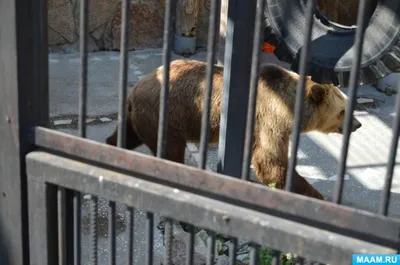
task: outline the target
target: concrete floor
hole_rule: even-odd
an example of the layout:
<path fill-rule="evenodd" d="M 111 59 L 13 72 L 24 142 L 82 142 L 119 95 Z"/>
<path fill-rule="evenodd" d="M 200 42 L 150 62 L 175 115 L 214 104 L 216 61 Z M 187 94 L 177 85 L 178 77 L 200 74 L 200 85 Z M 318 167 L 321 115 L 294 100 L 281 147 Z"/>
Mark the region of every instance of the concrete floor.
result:
<path fill-rule="evenodd" d="M 358 96 L 376 100 L 376 106 L 354 111 L 355 115 L 364 126 L 351 136 L 347 163 L 348 167 L 344 188 L 344 204 L 371 211 L 377 211 L 379 206 L 380 194 L 383 184 L 387 161 L 390 149 L 392 120 L 394 116 L 395 95 L 386 95 L 377 91 L 373 86 L 366 86 L 358 88 Z M 119 53 L 113 52 L 98 52 L 89 55 L 88 104 L 88 138 L 103 142 L 116 126 L 119 77 Z M 76 122 L 78 111 L 79 65 L 79 53 L 73 54 L 50 54 L 49 59 L 50 83 L 50 115 L 56 129 L 67 133 L 76 134 Z M 340 135 L 323 135 L 319 133 L 312 133 L 301 136 L 297 170 L 324 195 L 331 197 L 333 193 L 341 147 L 342 139 Z M 142 76 L 160 65 L 162 61 L 162 53 L 161 49 L 129 52 L 129 64 L 128 83 L 133 84 Z M 392 190 L 390 208 L 390 216 L 400 217 L 400 173 L 398 169 L 399 158 L 397 157 Z M 135 248 L 144 242 L 144 217 L 143 212 L 139 212 L 136 217 L 137 235 L 135 239 Z M 209 168 L 216 170 L 218 146 L 210 146 L 207 162 Z M 126 255 L 127 237 L 123 235 L 123 219 L 121 216 L 121 235 L 118 240 L 118 255 Z M 102 250 L 99 254 L 100 265 L 107 261 L 107 238 L 102 238 L 99 243 Z M 186 164 L 196 166 L 197 157 L 194 153 L 193 145 L 187 151 Z M 156 253 L 155 263 L 162 257 L 160 235 L 155 232 L 156 242 Z M 106 202 L 101 201 L 99 222 L 106 222 L 107 209 Z M 200 50 L 192 59 L 205 60 L 207 55 L 204 50 Z M 262 61 L 279 63 L 275 57 L 264 54 Z M 136 255 L 140 265 L 144 257 L 138 251 Z M 88 233 L 83 233 L 84 244 L 88 244 Z M 87 207 L 84 206 L 83 219 L 88 218 Z M 137 151 L 149 153 L 147 147 L 142 147 Z M 172 59 L 183 58 L 173 54 Z M 122 216 L 123 206 L 118 212 Z"/>

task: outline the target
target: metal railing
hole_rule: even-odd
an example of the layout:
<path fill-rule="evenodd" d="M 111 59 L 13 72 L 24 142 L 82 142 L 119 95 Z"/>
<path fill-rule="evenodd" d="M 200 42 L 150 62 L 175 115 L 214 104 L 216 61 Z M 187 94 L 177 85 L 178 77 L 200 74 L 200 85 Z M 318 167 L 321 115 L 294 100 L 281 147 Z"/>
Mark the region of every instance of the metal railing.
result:
<path fill-rule="evenodd" d="M 207 264 L 213 264 L 216 232 L 231 236 L 230 264 L 236 263 L 237 237 L 252 242 L 250 264 L 257 264 L 259 246 L 275 248 L 273 264 L 279 264 L 279 251 L 296 253 L 303 258 L 329 264 L 349 264 L 353 253 L 398 253 L 400 221 L 387 216 L 400 123 L 400 95 L 397 102 L 393 137 L 379 214 L 340 206 L 353 111 L 355 106 L 357 84 L 365 25 L 364 15 L 366 2 L 360 1 L 355 45 L 356 51 L 350 78 L 348 110 L 345 117 L 344 138 L 333 204 L 293 193 L 296 161 L 304 105 L 306 59 L 311 48 L 310 42 L 315 0 L 308 1 L 306 38 L 300 59 L 300 79 L 298 83 L 295 108 L 295 120 L 292 136 L 293 145 L 288 167 L 285 191 L 272 189 L 248 181 L 249 177 L 260 52 L 262 40 L 264 0 L 231 1 L 229 6 L 224 69 L 224 92 L 227 96 L 223 97 L 219 152 L 218 172 L 205 171 L 207 153 L 211 96 L 221 0 L 211 0 L 209 24 L 205 110 L 202 116 L 199 169 L 166 160 L 169 78 L 169 67 L 171 59 L 172 27 L 175 15 L 175 0 L 165 0 L 165 13 L 163 59 L 163 82 L 161 87 L 157 153 L 154 157 L 126 150 L 125 117 L 128 54 L 127 43 L 129 0 L 122 0 L 121 53 L 119 95 L 118 143 L 116 147 L 86 139 L 87 74 L 88 0 L 80 0 L 80 25 L 81 81 L 79 97 L 79 137 L 47 129 L 48 115 L 47 7 L 45 1 L 5 0 L 0 3 L 0 85 L 0 98 L 5 107 L 0 108 L 0 117 L 7 117 L 0 127 L 0 136 L 4 145 L 0 152 L 0 184 L 7 193 L 0 201 L 0 235 L 4 250 L 0 256 L 8 264 L 81 264 L 81 194 L 92 194 L 90 209 L 90 264 L 97 264 L 97 246 L 96 217 L 99 197 L 110 201 L 108 211 L 109 264 L 116 264 L 116 246 L 115 223 L 116 202 L 127 206 L 129 259 L 123 264 L 133 264 L 134 240 L 133 226 L 135 209 L 147 210 L 146 228 L 146 264 L 153 264 L 153 235 L 154 213 L 166 217 L 164 265 L 171 264 L 172 220 L 179 220 L 190 224 L 187 248 L 187 264 L 193 264 L 194 252 L 194 226 L 209 230 L 209 249 Z M 11 235 L 16 236 L 7 243 Z"/>

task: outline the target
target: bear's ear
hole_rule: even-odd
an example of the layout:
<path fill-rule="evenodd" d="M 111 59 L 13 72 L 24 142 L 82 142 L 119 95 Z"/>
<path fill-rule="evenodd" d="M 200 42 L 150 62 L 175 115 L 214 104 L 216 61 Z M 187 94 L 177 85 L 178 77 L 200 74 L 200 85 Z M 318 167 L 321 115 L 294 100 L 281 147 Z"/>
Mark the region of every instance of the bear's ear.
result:
<path fill-rule="evenodd" d="M 322 102 L 324 99 L 326 95 L 326 88 L 318 84 L 314 84 L 308 89 L 307 94 L 307 96 L 312 102 L 316 104 Z"/>

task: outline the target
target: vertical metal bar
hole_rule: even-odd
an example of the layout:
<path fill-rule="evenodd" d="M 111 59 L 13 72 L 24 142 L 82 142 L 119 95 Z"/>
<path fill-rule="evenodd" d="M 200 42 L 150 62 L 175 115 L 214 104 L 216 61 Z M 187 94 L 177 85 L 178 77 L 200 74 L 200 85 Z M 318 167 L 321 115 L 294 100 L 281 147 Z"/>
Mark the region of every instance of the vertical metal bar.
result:
<path fill-rule="evenodd" d="M 347 108 L 346 108 L 343 132 L 343 139 L 342 146 L 341 155 L 339 163 L 338 178 L 335 189 L 334 200 L 335 203 L 340 204 L 342 199 L 343 183 L 347 157 L 348 152 L 349 140 L 351 131 L 353 111 L 356 103 L 356 90 L 358 85 L 359 75 L 363 44 L 365 29 L 367 21 L 365 16 L 366 6 L 366 0 L 360 0 L 358 5 L 357 26 L 355 37 L 354 50 L 354 57 L 352 67 L 350 74 L 349 85 L 349 94 Z"/>
<path fill-rule="evenodd" d="M 86 138 L 86 124 L 87 102 L 87 86 L 88 64 L 88 49 L 87 45 L 88 33 L 88 0 L 81 0 L 80 3 L 80 59 L 81 63 L 80 70 L 80 77 L 79 100 L 79 120 L 78 122 L 79 134 L 82 138 Z"/>
<path fill-rule="evenodd" d="M 166 218 L 164 224 L 165 230 L 164 234 L 165 240 L 165 245 L 164 260 L 163 264 L 167 265 L 171 265 L 172 263 L 172 257 L 171 253 L 172 247 L 172 233 L 173 231 L 172 220 L 168 218 Z"/>
<path fill-rule="evenodd" d="M 109 243 L 108 260 L 108 264 L 110 265 L 114 265 L 116 260 L 116 233 L 115 226 L 116 222 L 115 218 L 116 210 L 116 206 L 115 202 L 110 201 L 108 209 L 109 209 L 108 216 L 108 235 Z"/>
<path fill-rule="evenodd" d="M 394 121 L 393 128 L 393 133 L 391 141 L 391 145 L 389 153 L 388 164 L 387 164 L 385 180 L 384 185 L 382 192 L 379 211 L 379 214 L 383 215 L 387 215 L 389 206 L 390 198 L 390 192 L 392 184 L 393 174 L 397 152 L 398 143 L 400 131 L 400 93 L 397 94 L 395 110 L 396 114 Z M 400 88 L 400 82 L 396 85 Z"/>
<path fill-rule="evenodd" d="M 122 19 L 121 39 L 120 52 L 121 56 L 119 74 L 120 72 L 119 81 L 119 100 L 118 123 L 118 136 L 117 143 L 118 147 L 124 148 L 126 143 L 126 106 L 127 88 L 127 84 L 128 56 L 128 29 L 129 13 L 130 9 L 129 7 L 130 1 L 126 0 L 122 0 Z"/>
<path fill-rule="evenodd" d="M 251 67 L 249 99 L 247 116 L 246 123 L 245 147 L 243 156 L 244 156 L 242 168 L 242 179 L 249 180 L 250 165 L 251 161 L 253 138 L 254 125 L 256 106 L 257 95 L 259 75 L 259 62 L 261 46 L 263 39 L 263 34 L 264 30 L 263 26 L 264 14 L 265 0 L 258 0 L 257 5 L 255 25 L 254 34 L 254 40 L 252 54 L 252 60 Z"/>
<path fill-rule="evenodd" d="M 90 203 L 90 249 L 89 247 L 90 255 L 90 264 L 95 265 L 99 264 L 98 263 L 97 254 L 98 256 L 98 249 L 97 228 L 97 224 L 98 204 L 98 198 L 95 196 L 91 196 Z"/>
<path fill-rule="evenodd" d="M 186 265 L 193 265 L 194 257 L 194 226 L 189 224 L 188 226 L 189 234 L 187 246 L 188 246 L 186 249 Z"/>
<path fill-rule="evenodd" d="M 26 264 L 38 264 L 42 265 L 63 264 L 58 262 L 58 244 L 57 239 L 58 235 L 57 230 L 57 189 L 55 186 L 36 181 L 32 179 L 28 181 L 29 213 L 30 218 L 29 225 L 29 233 L 30 239 L 26 238 L 30 246 L 30 263 Z M 6 264 L 18 264 L 10 262 Z"/>
<path fill-rule="evenodd" d="M 82 138 L 86 138 L 86 124 L 87 102 L 87 91 L 88 57 L 88 49 L 87 45 L 88 33 L 88 0 L 81 0 L 80 3 L 80 59 L 81 63 L 80 72 L 79 105 L 79 115 L 78 126 L 79 134 Z M 73 192 L 73 229 L 74 251 L 73 249 L 74 257 L 74 264 L 79 265 L 81 262 L 81 195 L 77 192 Z"/>
<path fill-rule="evenodd" d="M 237 247 L 237 239 L 235 238 L 231 238 L 229 244 L 229 265 L 236 265 Z"/>
<path fill-rule="evenodd" d="M 88 46 L 87 42 L 88 38 L 88 0 L 81 0 L 80 3 L 80 48 L 81 72 L 80 70 L 81 78 L 81 82 L 79 98 L 79 133 L 82 138 L 86 138 L 86 127 L 87 105 L 87 89 L 88 67 Z M 96 196 L 91 196 L 90 201 L 90 213 L 89 211 L 90 219 L 90 246 L 91 264 L 97 264 L 97 249 L 98 245 L 97 240 L 97 226 L 98 200 Z M 75 197 L 77 196 L 75 193 Z"/>
<path fill-rule="evenodd" d="M 200 142 L 200 161 L 198 166 L 201 170 L 206 168 L 207 155 L 209 139 L 210 127 L 209 121 L 210 117 L 210 110 L 214 71 L 216 56 L 217 39 L 219 31 L 221 0 L 211 0 L 208 34 L 207 53 L 206 88 L 204 100 L 204 107 L 202 116 L 202 120 Z M 193 254 L 194 252 L 194 230 L 192 225 L 189 226 L 189 245 L 187 259 L 187 265 L 193 264 L 194 258 Z M 209 248 L 207 261 L 207 265 L 214 264 L 214 260 L 215 236 L 215 232 L 209 232 Z"/>
<path fill-rule="evenodd" d="M 252 246 L 250 248 L 250 265 L 257 265 L 259 262 L 259 246 L 254 244 L 252 244 Z M 262 10 L 264 10 L 263 8 Z"/>
<path fill-rule="evenodd" d="M 304 258 L 300 257 L 298 257 L 296 263 L 294 264 L 299 265 L 304 265 Z"/>
<path fill-rule="evenodd" d="M 69 189 L 65 189 L 65 198 L 64 203 L 65 211 L 66 225 L 65 223 L 66 235 L 65 243 L 66 247 L 66 264 L 73 264 L 74 262 L 75 256 L 74 252 L 75 248 L 75 239 L 76 239 L 74 231 L 75 216 L 74 199 L 74 191 Z"/>
<path fill-rule="evenodd" d="M 164 24 L 164 30 L 163 57 L 163 80 L 160 93 L 160 100 L 159 117 L 158 132 L 157 153 L 157 157 L 164 158 L 166 154 L 166 150 L 168 130 L 168 104 L 169 86 L 170 68 L 171 52 L 172 40 L 173 24 L 176 11 L 175 8 L 176 0 L 166 0 L 165 5 L 166 5 L 164 17 L 165 17 Z"/>
<path fill-rule="evenodd" d="M 129 253 L 128 254 L 128 265 L 133 265 L 134 263 L 134 210 L 132 207 L 128 207 L 127 212 L 127 219 L 128 235 L 129 239 L 128 244 Z"/>
<path fill-rule="evenodd" d="M 289 191 L 293 191 L 294 189 L 295 169 L 297 161 L 297 153 L 299 144 L 299 140 L 301 131 L 301 127 L 303 118 L 304 107 L 305 85 L 306 79 L 307 59 L 310 52 L 311 46 L 311 39 L 313 24 L 313 16 L 315 9 L 315 0 L 309 0 L 308 3 L 306 13 L 306 30 L 305 34 L 304 45 L 302 48 L 300 58 L 300 68 L 299 72 L 300 76 L 300 79 L 297 85 L 295 109 L 294 112 L 294 125 L 292 135 L 292 147 L 289 160 L 286 181 L 285 189 Z"/>
<path fill-rule="evenodd" d="M 59 250 L 58 248 L 59 264 L 63 265 L 67 264 L 66 255 L 66 226 L 65 209 L 64 204 L 65 206 L 65 189 L 61 187 L 57 189 L 57 199 L 58 207 L 57 206 L 58 213 L 58 240 Z"/>
<path fill-rule="evenodd" d="M 279 265 L 280 263 L 280 251 L 276 250 L 273 250 L 273 255 L 271 265 Z"/>
<path fill-rule="evenodd" d="M 74 229 L 74 264 L 76 265 L 80 265 L 81 263 L 81 196 L 79 192 L 74 192 L 73 202 L 74 212 L 74 221 L 73 225 Z"/>
<path fill-rule="evenodd" d="M 35 101 L 40 104 L 40 111 L 35 112 L 34 114 L 39 115 L 35 118 L 38 120 L 38 125 L 45 127 L 48 127 L 49 115 L 49 105 L 48 82 L 48 45 L 43 45 L 48 43 L 48 35 L 47 37 L 48 26 L 47 1 L 43 0 L 34 0 L 35 6 L 35 10 L 34 14 L 36 23 L 35 24 L 35 62 L 36 64 L 34 69 L 35 73 L 36 85 L 38 89 L 35 89 Z"/>
<path fill-rule="evenodd" d="M 157 157 L 162 158 L 166 158 L 168 134 L 168 102 L 169 90 L 170 66 L 171 54 L 173 26 L 175 20 L 176 6 L 176 0 L 166 0 L 165 5 L 164 21 L 163 52 L 163 81 L 161 87 L 160 96 L 159 117 L 157 151 Z M 170 220 L 166 218 L 165 223 L 165 229 L 164 233 L 165 241 L 165 248 L 164 265 L 171 265 L 172 237 L 172 224 Z"/>
<path fill-rule="evenodd" d="M 235 177 L 240 177 L 242 171 L 244 144 L 248 103 L 249 87 L 252 51 L 255 16 L 255 12 L 257 0 L 238 1 L 230 0 L 228 7 L 228 20 L 226 30 L 226 37 L 224 69 L 223 92 L 221 106 L 221 115 L 217 171 L 223 174 Z M 240 51 L 233 53 L 233 50 Z"/>
<path fill-rule="evenodd" d="M 87 100 L 87 44 L 88 14 L 88 0 L 82 0 L 80 3 L 80 59 L 81 63 L 80 72 L 79 105 L 79 115 L 78 126 L 79 134 L 82 138 L 86 138 L 86 116 L 87 108 L 86 110 Z M 81 195 L 77 192 L 73 192 L 73 221 L 74 259 L 74 264 L 80 264 L 81 259 L 80 256 L 81 239 L 80 241 L 81 230 L 80 228 L 81 222 Z"/>
<path fill-rule="evenodd" d="M 153 229 L 154 221 L 154 217 L 153 213 L 147 212 L 146 227 L 147 234 L 146 247 L 147 256 L 146 259 L 146 264 L 149 265 L 153 265 L 153 235 L 154 231 Z"/>
<path fill-rule="evenodd" d="M 209 231 L 208 234 L 208 252 L 207 256 L 206 265 L 214 265 L 215 250 L 216 240 L 216 235 L 214 231 Z"/>
<path fill-rule="evenodd" d="M 200 158 L 199 169 L 205 169 L 206 165 L 207 158 L 207 154 L 209 139 L 209 134 L 210 126 L 209 122 L 210 116 L 210 109 L 213 81 L 214 69 L 216 53 L 216 48 L 218 32 L 219 18 L 221 0 L 211 0 L 211 7 L 209 21 L 208 37 L 207 52 L 207 66 L 206 89 L 204 101 L 204 108 L 202 116 L 201 134 L 200 141 Z"/>
<path fill-rule="evenodd" d="M 126 107 L 127 85 L 127 76 L 128 54 L 128 25 L 130 8 L 129 7 L 130 1 L 126 0 L 123 0 L 121 7 L 122 20 L 121 25 L 122 29 L 121 30 L 120 60 L 119 81 L 119 100 L 118 123 L 118 132 L 117 147 L 124 148 L 126 144 Z M 109 265 L 115 264 L 116 260 L 116 228 L 115 226 L 116 222 L 115 218 L 116 206 L 115 202 L 111 201 L 109 203 L 109 214 L 108 218 L 109 226 L 109 246 L 110 244 L 109 261 Z M 133 245 L 133 228 L 130 224 L 128 227 L 128 237 L 129 245 Z M 129 248 L 128 259 L 131 259 L 133 249 Z M 129 215 L 133 214 L 131 211 Z"/>

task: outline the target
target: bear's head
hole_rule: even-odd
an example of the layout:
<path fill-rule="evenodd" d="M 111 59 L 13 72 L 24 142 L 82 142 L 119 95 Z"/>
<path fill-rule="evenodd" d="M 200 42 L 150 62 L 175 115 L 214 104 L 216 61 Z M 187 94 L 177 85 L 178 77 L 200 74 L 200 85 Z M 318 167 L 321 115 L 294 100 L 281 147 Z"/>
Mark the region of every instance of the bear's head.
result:
<path fill-rule="evenodd" d="M 307 81 L 306 92 L 307 99 L 313 107 L 312 116 L 308 124 L 308 129 L 317 131 L 328 134 L 329 133 L 336 133 L 343 134 L 346 109 L 348 100 L 344 94 L 337 87 L 332 84 L 322 84 L 311 81 L 309 77 Z M 353 132 L 360 128 L 362 125 L 353 115 L 352 120 L 351 132 Z"/>
<path fill-rule="evenodd" d="M 306 96 L 307 102 L 305 109 L 307 118 L 301 132 L 305 133 L 312 131 L 318 131 L 324 133 L 343 133 L 344 123 L 347 104 L 347 98 L 338 88 L 332 84 L 323 84 L 313 81 L 311 76 L 306 76 Z M 293 107 L 294 98 L 287 96 L 294 91 L 294 95 L 300 78 L 300 75 L 276 64 L 267 63 L 260 66 L 261 85 L 268 88 L 278 94 L 284 102 Z M 361 127 L 361 124 L 353 115 L 352 122 L 351 133 Z M 290 88 L 294 88 L 292 91 Z"/>

